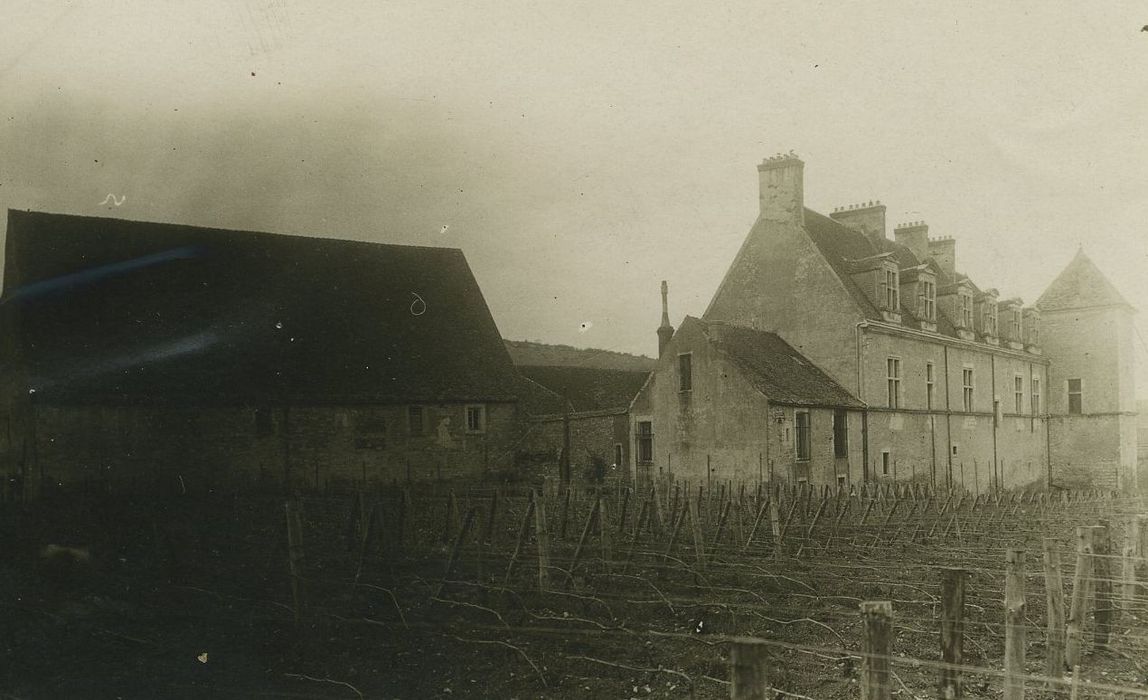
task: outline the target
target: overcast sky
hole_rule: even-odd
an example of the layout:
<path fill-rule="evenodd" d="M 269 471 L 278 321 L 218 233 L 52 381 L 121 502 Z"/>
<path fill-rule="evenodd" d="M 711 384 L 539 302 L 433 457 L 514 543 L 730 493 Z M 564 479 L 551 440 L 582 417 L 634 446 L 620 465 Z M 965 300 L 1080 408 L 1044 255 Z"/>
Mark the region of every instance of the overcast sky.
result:
<path fill-rule="evenodd" d="M 839 205 L 880 198 L 888 207 L 889 225 L 923 218 L 933 234 L 956 237 L 958 265 L 979 284 L 1032 302 L 1081 246 L 1133 304 L 1148 311 L 1148 31 L 1148 6 L 1141 2 L 877 2 L 841 4 L 808 2 L 460 2 L 359 0 L 0 0 L 0 206 L 464 249 L 504 337 L 655 354 L 660 280 L 669 280 L 672 319 L 701 314 L 757 214 L 757 162 L 774 152 L 794 150 L 805 160 L 806 205 L 824 213 Z"/>

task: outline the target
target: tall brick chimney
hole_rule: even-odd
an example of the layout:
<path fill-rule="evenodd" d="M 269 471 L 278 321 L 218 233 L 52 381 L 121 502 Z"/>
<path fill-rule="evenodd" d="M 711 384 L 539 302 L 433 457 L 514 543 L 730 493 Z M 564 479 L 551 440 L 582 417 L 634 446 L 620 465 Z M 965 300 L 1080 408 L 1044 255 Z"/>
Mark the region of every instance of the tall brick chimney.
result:
<path fill-rule="evenodd" d="M 882 242 L 886 237 L 886 207 L 878 200 L 838 207 L 830 214 L 830 218 L 853 230 L 863 233 L 874 245 L 877 250 L 883 250 Z"/>
<path fill-rule="evenodd" d="M 758 166 L 759 178 L 760 217 L 773 222 L 804 224 L 803 168 L 804 164 L 792 151 L 788 154 L 779 154 L 764 160 Z"/>
<path fill-rule="evenodd" d="M 928 225 L 923 221 L 916 221 L 900 224 L 894 228 L 894 238 L 897 243 L 906 247 L 914 254 L 918 261 L 923 263 L 929 256 Z"/>
<path fill-rule="evenodd" d="M 661 283 L 662 309 L 662 314 L 661 323 L 657 330 L 658 340 L 658 350 L 659 358 L 663 354 L 666 347 L 669 343 L 674 333 L 674 328 L 670 323 L 668 312 L 668 284 L 664 279 Z"/>
<path fill-rule="evenodd" d="M 941 237 L 939 238 L 929 239 L 927 243 L 929 255 L 950 278 L 955 277 L 955 255 L 956 241 L 951 237 Z"/>

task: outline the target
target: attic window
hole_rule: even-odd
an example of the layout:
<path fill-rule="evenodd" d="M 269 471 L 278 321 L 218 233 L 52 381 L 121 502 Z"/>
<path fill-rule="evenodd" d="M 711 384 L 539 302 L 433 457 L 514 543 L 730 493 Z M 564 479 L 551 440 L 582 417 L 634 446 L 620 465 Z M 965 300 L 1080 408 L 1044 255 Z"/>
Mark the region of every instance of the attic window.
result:
<path fill-rule="evenodd" d="M 884 302 L 886 310 L 895 311 L 899 309 L 899 274 L 897 270 L 886 268 L 884 280 Z"/>
<path fill-rule="evenodd" d="M 963 292 L 958 294 L 959 302 L 960 322 L 961 328 L 972 328 L 973 322 L 972 298 L 970 294 Z"/>
<path fill-rule="evenodd" d="M 930 322 L 935 322 L 936 287 L 934 282 L 929 280 L 920 280 L 919 308 L 920 314 L 923 320 Z"/>
<path fill-rule="evenodd" d="M 983 333 L 988 336 L 997 336 L 997 304 L 990 300 L 984 301 L 984 309 L 982 322 L 983 324 Z"/>

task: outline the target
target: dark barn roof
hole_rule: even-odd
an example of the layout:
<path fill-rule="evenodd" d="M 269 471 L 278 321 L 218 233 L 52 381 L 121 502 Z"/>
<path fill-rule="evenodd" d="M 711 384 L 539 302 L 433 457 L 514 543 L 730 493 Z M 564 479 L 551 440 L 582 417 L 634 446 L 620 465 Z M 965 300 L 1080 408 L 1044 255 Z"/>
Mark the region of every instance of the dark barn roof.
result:
<path fill-rule="evenodd" d="M 605 369 L 587 367 L 519 366 L 518 372 L 567 400 L 574 411 L 625 410 L 641 389 L 648 376 L 648 371 Z"/>
<path fill-rule="evenodd" d="M 686 322 L 698 323 L 709 342 L 741 369 L 753 385 L 767 397 L 771 403 L 800 406 L 863 408 L 865 405 L 776 334 L 723 322 L 708 321 L 687 317 Z"/>
<path fill-rule="evenodd" d="M 18 390 L 73 401 L 165 401 L 246 404 L 269 402 L 412 402 L 515 399 L 516 376 L 502 339 L 461 250 L 404 246 L 10 210 L 4 280 L 5 364 Z"/>

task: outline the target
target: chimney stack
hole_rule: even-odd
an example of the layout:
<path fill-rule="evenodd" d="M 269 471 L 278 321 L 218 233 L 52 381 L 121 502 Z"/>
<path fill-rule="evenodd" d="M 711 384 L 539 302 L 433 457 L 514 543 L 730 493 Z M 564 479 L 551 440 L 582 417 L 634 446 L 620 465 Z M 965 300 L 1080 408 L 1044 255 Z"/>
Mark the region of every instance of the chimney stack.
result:
<path fill-rule="evenodd" d="M 847 227 L 863 234 L 870 240 L 878 251 L 883 250 L 883 241 L 886 237 L 886 207 L 878 200 L 838 207 L 830 214 L 830 218 Z"/>
<path fill-rule="evenodd" d="M 928 240 L 928 253 L 945 273 L 951 278 L 955 278 L 955 240 L 951 237 L 942 237 Z"/>
<path fill-rule="evenodd" d="M 668 287 L 667 282 L 663 280 L 661 284 L 662 308 L 662 314 L 661 323 L 657 330 L 658 340 L 658 356 L 661 357 L 670 341 L 674 333 L 674 328 L 670 323 L 668 312 Z"/>
<path fill-rule="evenodd" d="M 923 220 L 899 224 L 894 230 L 894 238 L 897 243 L 910 249 L 919 262 L 923 263 L 929 256 L 928 226 Z"/>
<path fill-rule="evenodd" d="M 778 223 L 804 224 L 803 172 L 804 163 L 791 151 L 787 154 L 779 154 L 765 159 L 758 165 L 759 177 L 759 201 L 761 218 Z"/>

